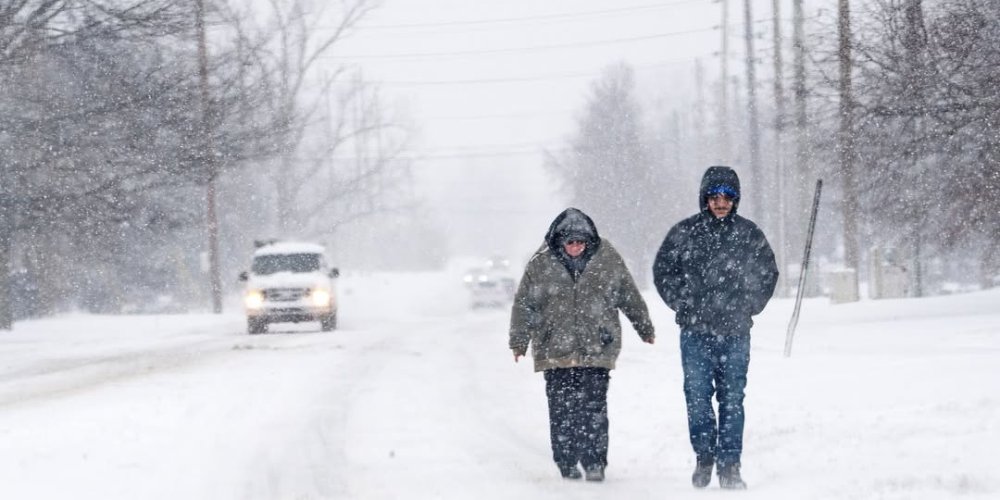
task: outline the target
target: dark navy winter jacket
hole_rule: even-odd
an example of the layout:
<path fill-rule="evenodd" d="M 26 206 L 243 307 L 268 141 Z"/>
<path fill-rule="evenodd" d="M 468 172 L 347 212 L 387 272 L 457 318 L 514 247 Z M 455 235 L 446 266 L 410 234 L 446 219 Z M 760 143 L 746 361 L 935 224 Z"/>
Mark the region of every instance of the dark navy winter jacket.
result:
<path fill-rule="evenodd" d="M 753 323 L 751 317 L 762 311 L 774 292 L 778 275 L 774 255 L 762 231 L 751 221 L 736 214 L 740 190 L 738 176 L 730 167 L 713 166 L 708 169 L 703 177 L 699 193 L 700 212 L 676 224 L 667 234 L 656 256 L 653 267 L 654 285 L 665 303 L 676 312 L 676 321 L 683 331 L 732 335 L 749 333 Z M 725 218 L 719 219 L 708 209 L 707 193 L 720 186 L 738 194 L 732 210 Z"/>

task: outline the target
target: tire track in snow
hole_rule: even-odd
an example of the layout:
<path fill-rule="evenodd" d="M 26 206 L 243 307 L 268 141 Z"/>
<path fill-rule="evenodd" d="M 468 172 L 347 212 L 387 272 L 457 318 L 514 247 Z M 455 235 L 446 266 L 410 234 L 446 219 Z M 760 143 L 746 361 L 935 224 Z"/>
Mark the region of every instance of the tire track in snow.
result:
<path fill-rule="evenodd" d="M 154 344 L 139 347 L 129 346 L 117 351 L 112 343 L 102 353 L 72 354 L 58 358 L 40 359 L 36 362 L 0 373 L 0 409 L 42 402 L 55 398 L 69 397 L 110 384 L 122 382 L 205 363 L 211 363 L 216 357 L 229 355 L 236 351 L 250 349 L 292 349 L 303 343 L 302 336 L 281 334 L 258 336 L 248 339 L 239 331 L 226 331 L 207 338 L 205 333 L 188 336 L 150 339 Z"/>

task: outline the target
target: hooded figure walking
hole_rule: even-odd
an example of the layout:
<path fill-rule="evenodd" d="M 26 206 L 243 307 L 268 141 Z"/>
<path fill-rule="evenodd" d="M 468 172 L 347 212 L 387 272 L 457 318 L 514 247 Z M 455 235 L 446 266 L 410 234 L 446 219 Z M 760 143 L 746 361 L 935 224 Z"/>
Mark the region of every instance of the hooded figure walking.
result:
<path fill-rule="evenodd" d="M 713 466 L 717 466 L 720 487 L 727 489 L 746 489 L 740 473 L 744 419 L 743 403 L 749 362 L 751 317 L 761 312 L 773 294 L 778 276 L 774 255 L 762 231 L 751 221 L 736 214 L 740 198 L 740 181 L 735 171 L 726 166 L 711 166 L 704 174 L 699 191 L 700 212 L 678 223 L 670 229 L 656 256 L 653 267 L 654 283 L 664 303 L 676 312 L 676 322 L 680 327 L 680 343 L 690 440 L 696 455 L 697 464 L 691 480 L 695 487 L 704 489 L 711 481 Z M 718 420 L 712 406 L 713 393 L 718 401 Z"/>
<path fill-rule="evenodd" d="M 644 342 L 654 344 L 654 329 L 645 303 L 622 258 L 609 241 L 601 238 L 591 218 L 578 209 L 569 208 L 557 216 L 550 226 L 542 246 L 529 261 L 515 296 L 511 319 L 509 345 L 516 361 L 527 353 L 530 344 L 536 372 L 543 371 L 549 408 L 550 434 L 553 457 L 563 478 L 578 479 L 582 477 L 578 464 L 582 465 L 588 481 L 603 481 L 607 464 L 608 440 L 607 393 L 610 375 L 622 346 L 622 329 L 619 318 L 619 309 L 624 313 Z"/>

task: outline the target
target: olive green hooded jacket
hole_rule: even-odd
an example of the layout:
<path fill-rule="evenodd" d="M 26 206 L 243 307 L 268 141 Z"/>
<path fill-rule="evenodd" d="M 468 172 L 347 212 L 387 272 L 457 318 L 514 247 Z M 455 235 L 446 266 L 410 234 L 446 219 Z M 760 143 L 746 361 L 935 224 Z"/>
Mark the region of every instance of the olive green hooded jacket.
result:
<path fill-rule="evenodd" d="M 514 300 L 511 317 L 509 346 L 516 355 L 525 355 L 531 345 L 535 372 L 554 368 L 599 367 L 614 369 L 622 344 L 622 329 L 618 312 L 623 312 L 643 340 L 648 342 L 654 338 L 654 329 L 645 303 L 621 256 L 608 241 L 600 238 L 591 219 L 579 210 L 570 208 L 559 215 L 552 223 L 543 246 L 535 253 L 527 265 Z M 576 261 L 565 253 L 563 243 L 568 240 L 587 241 L 587 249 Z"/>

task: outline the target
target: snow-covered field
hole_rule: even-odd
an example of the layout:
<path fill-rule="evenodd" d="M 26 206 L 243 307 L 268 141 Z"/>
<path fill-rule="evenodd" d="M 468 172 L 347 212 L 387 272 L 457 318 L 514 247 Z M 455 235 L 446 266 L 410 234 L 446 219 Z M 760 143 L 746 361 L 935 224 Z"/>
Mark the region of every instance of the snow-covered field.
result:
<path fill-rule="evenodd" d="M 511 499 L 685 498 L 810 499 L 883 499 L 1000 498 L 1000 290 L 936 298 L 864 302 L 833 306 L 821 298 L 805 302 L 792 358 L 781 356 L 791 300 L 774 300 L 755 326 L 749 381 L 743 473 L 751 489 L 741 493 L 692 490 L 689 479 L 694 460 L 687 441 L 676 326 L 655 293 L 646 296 L 659 328 L 656 345 L 643 345 L 630 329 L 610 390 L 611 447 L 607 481 L 602 484 L 562 481 L 550 458 L 543 380 L 527 363 L 515 364 L 506 346 L 507 311 L 468 311 L 458 275 L 441 274 L 348 276 L 341 280 L 341 329 L 327 334 L 296 326 L 263 336 L 246 336 L 240 315 L 105 317 L 77 315 L 17 323 L 13 332 L 0 332 L 0 499 Z"/>

